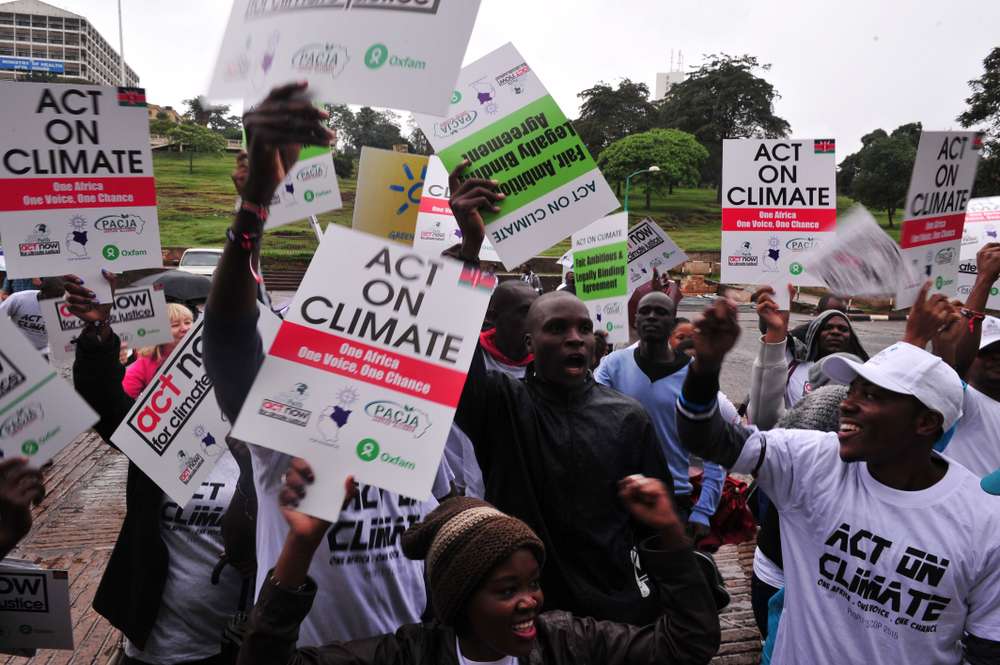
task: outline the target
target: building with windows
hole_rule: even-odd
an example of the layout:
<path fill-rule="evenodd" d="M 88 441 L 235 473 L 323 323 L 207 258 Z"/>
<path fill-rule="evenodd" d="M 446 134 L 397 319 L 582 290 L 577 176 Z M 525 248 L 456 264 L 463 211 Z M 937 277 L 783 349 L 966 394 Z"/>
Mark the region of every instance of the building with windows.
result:
<path fill-rule="evenodd" d="M 20 80 L 34 73 L 53 74 L 57 83 L 61 79 L 82 79 L 95 84 L 120 86 L 120 56 L 90 23 L 86 18 L 38 0 L 15 0 L 10 2 L 0 2 L 0 80 Z M 126 63 L 125 72 L 127 86 L 139 86 L 139 77 Z"/>

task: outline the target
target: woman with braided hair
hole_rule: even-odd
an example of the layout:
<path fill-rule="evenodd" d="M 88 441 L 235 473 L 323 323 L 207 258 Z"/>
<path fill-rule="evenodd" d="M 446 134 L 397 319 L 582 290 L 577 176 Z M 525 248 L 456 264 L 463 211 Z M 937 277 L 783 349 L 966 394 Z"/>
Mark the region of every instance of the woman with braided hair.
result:
<path fill-rule="evenodd" d="M 708 663 L 719 647 L 720 631 L 715 600 L 695 559 L 681 522 L 662 481 L 633 475 L 619 482 L 619 497 L 633 518 L 657 532 L 640 547 L 643 569 L 658 586 L 663 615 L 653 624 L 643 627 L 579 617 L 563 611 L 542 612 L 544 597 L 539 581 L 546 550 L 540 539 L 527 525 L 479 499 L 464 496 L 448 499 L 402 535 L 402 548 L 407 557 L 424 561 L 435 622 L 401 626 L 396 633 L 296 650 L 299 624 L 309 611 L 317 588 L 307 575 L 310 558 L 330 524 L 294 510 L 315 477 L 307 462 L 296 458 L 288 470 L 280 497 L 290 531 L 278 560 L 258 598 L 239 658 L 239 664 L 395 665 L 420 664 L 472 665 L 476 663 L 566 665 L 585 662 L 620 664 L 656 663 L 660 665 Z"/>

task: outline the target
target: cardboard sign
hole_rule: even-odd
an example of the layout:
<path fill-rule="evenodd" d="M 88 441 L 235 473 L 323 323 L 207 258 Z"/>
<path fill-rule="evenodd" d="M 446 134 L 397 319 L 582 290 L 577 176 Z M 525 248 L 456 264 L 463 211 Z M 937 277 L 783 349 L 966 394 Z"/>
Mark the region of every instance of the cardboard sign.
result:
<path fill-rule="evenodd" d="M 907 281 L 909 269 L 897 244 L 883 230 L 874 218 L 863 206 L 855 205 L 843 216 L 833 237 L 804 256 L 802 261 L 810 273 L 823 280 L 832 293 L 842 296 L 860 296 L 887 297 L 895 294 L 900 283 Z M 788 290 L 775 287 L 776 294 Z"/>
<path fill-rule="evenodd" d="M 628 231 L 628 267 L 629 275 L 628 288 L 629 294 L 639 286 L 651 280 L 654 268 L 661 275 L 666 275 L 668 271 L 688 260 L 688 256 L 672 240 L 655 221 L 647 218 Z"/>
<path fill-rule="evenodd" d="M 170 342 L 172 338 L 171 327 L 163 291 L 150 286 L 143 286 L 117 290 L 113 297 L 109 322 L 122 341 L 133 348 L 148 347 Z M 40 301 L 49 342 L 50 360 L 56 365 L 72 365 L 75 358 L 75 343 L 85 323 L 70 312 L 63 298 Z"/>
<path fill-rule="evenodd" d="M 770 285 L 783 292 L 789 283 L 800 285 L 823 285 L 818 277 L 807 272 L 801 258 L 806 252 L 819 246 L 836 231 L 836 172 L 835 143 L 833 139 L 726 139 L 723 143 L 723 181 L 721 281 L 728 283 Z"/>
<path fill-rule="evenodd" d="M 572 235 L 572 245 L 576 295 L 586 304 L 595 324 L 595 330 L 606 330 L 610 344 L 628 342 L 629 336 L 627 307 L 628 283 L 628 213 L 619 213 L 599 220 Z"/>
<path fill-rule="evenodd" d="M 471 162 L 462 177 L 498 180 L 500 190 L 505 196 L 499 213 L 482 211 L 488 236 L 505 266 L 510 270 L 587 225 L 586 220 L 598 219 L 620 205 L 570 122 L 514 46 L 508 44 L 462 69 L 446 118 L 416 115 L 415 120 L 436 150 L 448 173 L 466 158 Z"/>
<path fill-rule="evenodd" d="M 297 161 L 289 171 L 285 179 L 276 191 L 270 205 L 268 218 L 265 224 L 265 230 L 272 229 L 304 219 L 312 215 L 317 215 L 343 207 L 337 176 L 335 172 L 332 153 L 328 147 L 309 146 L 302 150 Z"/>
<path fill-rule="evenodd" d="M 904 209 L 904 218 L 900 233 L 900 247 L 909 266 L 912 280 L 901 284 L 896 296 L 896 309 L 910 307 L 924 282 L 930 280 L 932 284 L 929 294 L 942 293 L 950 297 L 956 295 L 965 213 L 970 200 L 979 157 L 982 150 L 981 136 L 975 132 L 924 132 L 921 136 Z"/>
<path fill-rule="evenodd" d="M 49 365 L 7 317 L 0 315 L 0 453 L 2 457 L 21 456 L 29 457 L 33 465 L 39 466 L 47 461 L 98 420 L 97 415 Z"/>
<path fill-rule="evenodd" d="M 29 83 L 0 82 L 0 219 L 0 234 L 3 238 L 11 277 L 32 277 L 71 274 L 82 275 L 103 303 L 110 297 L 110 286 L 99 276 L 101 267 L 116 271 L 162 266 L 162 260 L 145 97 L 142 89 Z"/>
<path fill-rule="evenodd" d="M 74 646 L 72 621 L 70 608 L 68 571 L 63 570 L 51 570 L 43 569 L 29 562 L 5 558 L 0 564 L 0 643 L 4 648 L 25 649 L 43 648 L 72 650 Z"/>
<path fill-rule="evenodd" d="M 214 71 L 208 95 L 216 99 L 242 99 L 251 104 L 265 97 L 273 87 L 292 81 L 306 80 L 317 101 L 397 108 L 444 115 L 462 62 L 481 0 L 313 0 L 307 1 L 235 0 Z"/>
<path fill-rule="evenodd" d="M 352 227 L 356 230 L 409 245 L 413 243 L 415 227 L 427 170 L 428 157 L 424 156 L 366 147 L 362 147 L 359 163 Z"/>
<path fill-rule="evenodd" d="M 202 335 L 204 319 L 200 319 L 163 363 L 155 377 L 137 399 L 126 417 L 112 435 L 112 442 L 178 505 L 186 505 L 227 449 L 225 439 L 230 427 L 218 406 L 213 391 L 213 383 L 205 371 L 202 355 Z M 276 330 L 274 314 L 261 305 L 261 313 L 258 328 L 266 350 Z"/>
<path fill-rule="evenodd" d="M 976 254 L 986 244 L 1000 242 L 1000 197 L 987 197 L 970 200 L 966 212 L 962 241 L 958 278 L 957 296 L 964 301 L 970 294 L 976 280 L 977 273 Z M 992 285 L 986 307 L 993 310 L 1000 309 L 1000 287 Z"/>
<path fill-rule="evenodd" d="M 449 186 L 449 174 L 438 157 L 434 155 L 429 157 L 426 177 L 416 222 L 415 236 L 413 242 L 414 249 L 426 254 L 439 254 L 450 247 L 461 242 L 462 236 L 449 204 L 451 194 Z M 485 238 L 480 250 L 480 259 L 487 261 L 500 261 L 488 238 Z"/>
<path fill-rule="evenodd" d="M 429 496 L 496 278 L 439 255 L 424 255 L 399 244 L 330 224 L 233 428 L 234 437 L 306 459 L 317 471 L 317 484 L 311 488 L 299 510 L 333 521 L 339 515 L 345 475 L 409 497 L 422 498 Z"/>

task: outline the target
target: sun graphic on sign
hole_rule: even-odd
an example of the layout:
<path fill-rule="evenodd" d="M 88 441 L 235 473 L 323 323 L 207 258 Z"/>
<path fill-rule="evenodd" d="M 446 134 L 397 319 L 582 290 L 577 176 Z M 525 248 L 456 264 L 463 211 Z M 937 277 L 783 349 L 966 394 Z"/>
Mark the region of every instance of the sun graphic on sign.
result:
<path fill-rule="evenodd" d="M 427 168 L 426 165 L 421 169 L 419 180 L 415 178 L 413 172 L 408 164 L 403 164 L 402 166 L 406 181 L 402 184 L 394 184 L 389 186 L 389 190 L 404 194 L 405 198 L 395 213 L 401 215 L 408 210 L 411 204 L 415 205 L 419 205 L 423 186 Z"/>

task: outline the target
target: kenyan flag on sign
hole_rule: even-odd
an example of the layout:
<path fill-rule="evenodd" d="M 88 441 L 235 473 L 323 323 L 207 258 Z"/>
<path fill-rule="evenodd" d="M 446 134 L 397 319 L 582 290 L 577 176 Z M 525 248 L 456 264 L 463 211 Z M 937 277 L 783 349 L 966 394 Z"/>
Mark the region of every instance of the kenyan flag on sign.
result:
<path fill-rule="evenodd" d="M 815 154 L 833 154 L 835 151 L 835 139 L 819 139 L 814 141 L 814 150 Z"/>
<path fill-rule="evenodd" d="M 143 88 L 129 87 L 117 87 L 117 97 L 119 106 L 134 107 L 146 107 L 147 105 L 144 90 Z"/>

